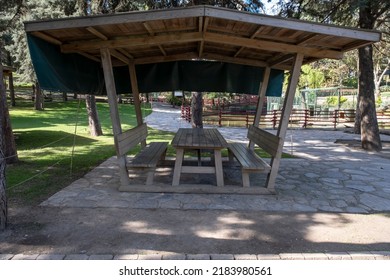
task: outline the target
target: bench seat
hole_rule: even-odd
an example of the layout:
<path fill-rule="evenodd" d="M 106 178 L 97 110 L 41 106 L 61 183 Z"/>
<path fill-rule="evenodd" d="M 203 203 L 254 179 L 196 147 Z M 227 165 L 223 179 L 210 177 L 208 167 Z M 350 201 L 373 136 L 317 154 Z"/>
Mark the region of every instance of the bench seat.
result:
<path fill-rule="evenodd" d="M 133 169 L 140 169 L 147 170 L 147 174 L 146 185 L 152 185 L 154 180 L 154 176 L 157 165 L 159 161 L 164 159 L 165 157 L 168 145 L 168 142 L 153 142 L 145 146 L 128 164 L 128 168 Z"/>
<path fill-rule="evenodd" d="M 128 130 L 118 135 L 118 155 L 126 157 L 127 152 L 132 149 L 140 143 L 142 147 L 141 151 L 135 155 L 128 163 L 126 160 L 126 167 L 130 169 L 135 170 L 141 169 L 147 171 L 146 185 L 150 185 L 153 184 L 155 170 L 160 160 L 164 160 L 168 146 L 168 142 L 152 142 L 147 145 L 145 144 L 148 133 L 146 124 L 143 124 Z"/>
<path fill-rule="evenodd" d="M 252 145 L 252 148 L 243 143 L 232 142 L 234 143 L 228 143 L 229 159 L 231 163 L 235 158 L 241 167 L 242 179 L 242 187 L 250 187 L 250 182 L 249 173 L 270 173 L 272 168 L 266 161 L 256 154 Z M 248 138 L 252 143 L 257 145 L 274 157 L 277 151 L 280 139 L 279 137 L 251 125 L 248 130 Z"/>

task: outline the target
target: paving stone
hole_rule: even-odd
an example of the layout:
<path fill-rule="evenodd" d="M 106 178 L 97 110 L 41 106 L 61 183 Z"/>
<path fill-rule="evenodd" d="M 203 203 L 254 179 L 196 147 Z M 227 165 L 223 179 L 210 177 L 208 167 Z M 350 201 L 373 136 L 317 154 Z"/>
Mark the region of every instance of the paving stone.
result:
<path fill-rule="evenodd" d="M 138 258 L 138 254 L 119 254 L 121 255 L 116 255 L 114 256 L 114 260 L 137 260 Z"/>
<path fill-rule="evenodd" d="M 303 254 L 301 253 L 283 253 L 279 254 L 281 259 L 284 260 L 303 260 L 305 259 Z"/>
<path fill-rule="evenodd" d="M 188 260 L 209 260 L 211 259 L 209 254 L 188 254 L 186 258 Z"/>
<path fill-rule="evenodd" d="M 65 260 L 88 260 L 89 256 L 85 254 L 68 254 L 70 255 L 66 255 Z"/>
<path fill-rule="evenodd" d="M 40 254 L 17 254 L 11 259 L 14 260 L 36 260 L 39 255 Z"/>
<path fill-rule="evenodd" d="M 390 251 L 372 251 L 371 253 L 377 261 L 378 260 L 390 260 Z"/>
<path fill-rule="evenodd" d="M 260 254 L 258 255 L 257 256 L 258 260 L 280 260 L 281 258 L 282 257 L 278 254 Z"/>
<path fill-rule="evenodd" d="M 184 260 L 186 259 L 186 255 L 184 254 L 165 254 L 162 256 L 162 260 Z"/>
<path fill-rule="evenodd" d="M 328 253 L 325 253 L 329 260 L 352 260 L 352 257 L 346 252 L 332 252 Z"/>
<path fill-rule="evenodd" d="M 37 260 L 64 260 L 64 259 L 66 255 L 58 254 L 42 254 L 37 257 Z"/>
<path fill-rule="evenodd" d="M 112 260 L 114 256 L 109 254 L 97 254 L 89 256 L 89 260 Z"/>
<path fill-rule="evenodd" d="M 304 253 L 302 254 L 305 260 L 328 260 L 328 256 L 324 253 Z"/>
<path fill-rule="evenodd" d="M 147 255 L 140 255 L 138 256 L 138 260 L 162 260 L 162 255 L 158 254 L 149 254 Z"/>
<path fill-rule="evenodd" d="M 373 260 L 375 259 L 374 255 L 370 252 L 349 252 L 347 253 L 351 256 L 352 260 Z"/>
<path fill-rule="evenodd" d="M 390 210 L 390 200 L 385 199 L 372 194 L 369 194 L 365 193 L 360 196 L 360 202 L 365 205 L 369 207 L 374 210 L 381 211 L 386 211 Z"/>
<path fill-rule="evenodd" d="M 0 254 L 0 260 L 8 260 L 13 259 L 11 258 L 15 255 L 11 254 Z"/>
<path fill-rule="evenodd" d="M 234 257 L 235 260 L 257 260 L 257 255 L 251 254 L 235 254 Z"/>
<path fill-rule="evenodd" d="M 234 260 L 234 255 L 232 254 L 211 254 L 210 257 L 211 260 Z"/>

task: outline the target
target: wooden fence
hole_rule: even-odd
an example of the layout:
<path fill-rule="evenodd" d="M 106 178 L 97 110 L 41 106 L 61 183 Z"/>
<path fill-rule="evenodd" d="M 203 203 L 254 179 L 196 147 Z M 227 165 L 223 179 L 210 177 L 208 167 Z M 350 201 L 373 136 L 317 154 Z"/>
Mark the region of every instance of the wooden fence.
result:
<path fill-rule="evenodd" d="M 294 109 L 290 117 L 290 127 L 298 128 L 325 127 L 337 129 L 339 127 L 353 127 L 355 119 L 355 110 L 351 109 L 328 111 L 329 110 L 315 111 L 300 109 Z M 253 123 L 255 111 L 230 111 L 220 109 L 222 110 L 208 110 L 203 112 L 203 123 L 208 124 L 222 126 L 242 126 L 247 127 Z M 263 111 L 260 121 L 260 127 L 277 129 L 281 118 L 282 110 L 273 110 L 271 111 Z M 386 111 L 377 113 L 379 127 L 382 129 L 390 129 L 390 110 Z M 190 106 L 181 106 L 181 117 L 190 123 L 191 120 L 191 111 Z"/>

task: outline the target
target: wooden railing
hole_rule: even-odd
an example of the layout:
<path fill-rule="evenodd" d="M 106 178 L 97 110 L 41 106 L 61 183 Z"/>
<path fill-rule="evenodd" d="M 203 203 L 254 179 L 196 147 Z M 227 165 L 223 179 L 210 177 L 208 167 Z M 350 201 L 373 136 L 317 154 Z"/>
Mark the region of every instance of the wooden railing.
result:
<path fill-rule="evenodd" d="M 331 127 L 335 129 L 340 126 L 347 127 L 351 127 L 354 125 L 355 117 L 355 110 L 351 109 L 337 110 L 332 111 L 328 110 L 316 111 L 300 109 L 294 109 L 291 114 L 289 127 L 299 127 L 303 128 L 318 127 Z M 253 123 L 255 112 L 253 111 L 238 111 L 216 110 L 209 110 L 203 112 L 203 123 L 221 126 L 243 126 L 247 127 Z M 260 119 L 260 127 L 277 129 L 281 118 L 282 111 L 280 110 L 264 111 Z M 390 111 L 377 113 L 379 127 L 382 129 L 390 129 Z M 181 117 L 190 123 L 191 120 L 191 113 L 190 106 L 182 106 L 181 111 Z"/>

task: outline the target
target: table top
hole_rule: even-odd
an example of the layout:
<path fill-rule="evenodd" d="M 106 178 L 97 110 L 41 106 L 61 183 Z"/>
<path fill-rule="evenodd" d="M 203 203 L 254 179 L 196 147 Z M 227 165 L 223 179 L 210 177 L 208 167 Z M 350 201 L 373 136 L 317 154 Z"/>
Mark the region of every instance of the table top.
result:
<path fill-rule="evenodd" d="M 201 128 L 180 128 L 174 137 L 172 141 L 172 146 L 176 148 L 181 148 L 204 149 L 221 149 L 227 147 L 227 143 L 226 141 L 217 129 L 213 128 L 209 129 Z"/>

